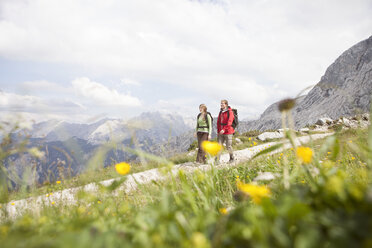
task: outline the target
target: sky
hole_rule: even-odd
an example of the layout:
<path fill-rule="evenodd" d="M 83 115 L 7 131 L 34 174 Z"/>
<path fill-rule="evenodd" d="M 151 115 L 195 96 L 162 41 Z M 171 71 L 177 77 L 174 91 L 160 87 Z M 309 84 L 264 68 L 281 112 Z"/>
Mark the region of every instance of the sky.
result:
<path fill-rule="evenodd" d="M 212 115 L 218 115 L 220 99 L 227 99 L 232 107 L 237 108 L 241 119 L 256 119 L 270 104 L 287 97 L 294 97 L 304 89 L 317 83 L 327 68 L 347 49 L 372 35 L 372 1 L 366 0 L 197 0 L 63 0 L 0 0 L 0 119 L 19 118 L 41 121 L 55 119 L 81 123 L 93 122 L 102 118 L 114 118 L 127 119 L 148 111 L 159 111 L 175 113 L 185 116 L 197 116 L 199 104 L 205 103 Z"/>

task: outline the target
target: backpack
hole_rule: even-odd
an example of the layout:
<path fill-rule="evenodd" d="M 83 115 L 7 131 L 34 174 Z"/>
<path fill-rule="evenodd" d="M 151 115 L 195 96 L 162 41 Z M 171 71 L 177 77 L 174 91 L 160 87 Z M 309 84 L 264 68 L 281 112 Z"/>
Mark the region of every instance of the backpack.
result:
<path fill-rule="evenodd" d="M 197 117 L 197 124 L 198 124 L 197 128 L 209 128 L 209 124 L 208 121 L 206 121 L 207 125 L 208 126 L 199 126 L 198 121 L 199 118 L 201 114 L 200 112 Z M 213 127 L 213 118 L 210 112 L 207 112 L 207 115 L 209 115 L 211 119 L 211 123 Z"/>
<path fill-rule="evenodd" d="M 234 119 L 232 125 L 232 126 L 234 129 L 235 130 L 239 123 L 238 116 L 238 114 L 237 109 L 231 109 L 234 115 Z M 230 111 L 226 111 L 228 112 L 228 120 L 230 116 Z"/>
<path fill-rule="evenodd" d="M 235 130 L 236 128 L 239 124 L 238 115 L 237 109 L 232 109 L 232 111 L 234 115 L 234 119 L 232 125 L 232 126 Z"/>

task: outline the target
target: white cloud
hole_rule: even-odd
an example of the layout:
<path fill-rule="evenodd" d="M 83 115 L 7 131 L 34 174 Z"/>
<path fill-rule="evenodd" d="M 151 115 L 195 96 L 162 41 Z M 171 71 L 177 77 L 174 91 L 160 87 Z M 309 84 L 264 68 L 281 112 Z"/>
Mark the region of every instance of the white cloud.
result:
<path fill-rule="evenodd" d="M 41 108 L 45 107 L 45 105 L 42 100 L 41 98 L 35 96 L 27 95 L 20 95 L 12 93 L 9 93 L 0 91 L 0 108 L 5 109 L 14 110 L 25 109 L 30 107 Z"/>
<path fill-rule="evenodd" d="M 44 80 L 36 81 L 29 81 L 20 84 L 19 91 L 21 93 L 5 92 L 0 90 L 0 120 L 4 120 L 9 119 L 9 115 L 15 115 L 16 119 L 20 119 L 19 115 L 27 119 L 39 121 L 51 118 L 56 119 L 69 120 L 75 122 L 91 122 L 90 120 L 96 116 L 104 116 L 120 118 L 130 115 L 132 107 L 141 107 L 141 103 L 139 99 L 128 94 L 121 93 L 114 89 L 109 88 L 99 83 L 91 81 L 88 77 L 77 78 L 70 83 L 64 85 Z"/>
<path fill-rule="evenodd" d="M 60 63 L 81 66 L 100 75 L 108 75 L 115 78 L 123 78 L 121 85 L 157 87 L 144 82 L 160 82 L 205 93 L 210 99 L 228 98 L 233 102 L 257 111 L 286 95 L 293 96 L 307 86 L 318 82 L 327 67 L 345 50 L 357 42 L 371 35 L 372 23 L 370 16 L 372 5 L 369 0 L 289 1 L 262 0 L 206 1 L 173 0 L 153 1 L 142 0 L 130 1 L 111 0 L 107 1 L 90 0 L 89 4 L 83 0 L 26 0 L 22 1 L 2 0 L 0 4 L 0 57 L 14 59 Z M 75 80 L 73 88 L 85 100 L 84 105 L 94 102 L 109 106 L 140 106 L 140 101 L 136 98 L 85 78 Z"/>
<path fill-rule="evenodd" d="M 32 95 L 23 95 L 12 93 L 0 91 L 0 111 L 5 112 L 18 112 L 41 113 L 47 114 L 51 113 L 66 114 L 80 111 L 84 110 L 84 106 L 80 104 L 70 100 L 62 99 L 49 99 L 36 96 Z"/>
<path fill-rule="evenodd" d="M 158 111 L 168 113 L 175 113 L 177 114 L 185 117 L 194 116 L 196 110 L 197 112 L 198 110 L 198 105 L 194 105 L 196 101 L 199 105 L 198 100 L 192 97 L 188 97 L 190 98 L 177 98 L 161 99 L 152 105 L 152 109 L 149 110 L 154 111 Z"/>
<path fill-rule="evenodd" d="M 125 85 L 137 86 L 141 86 L 141 82 L 140 84 L 139 82 L 132 79 L 126 78 L 124 78 L 120 80 L 120 82 L 121 84 L 127 86 Z"/>
<path fill-rule="evenodd" d="M 72 86 L 75 91 L 77 95 L 81 96 L 94 103 L 98 105 L 115 106 L 139 106 L 142 104 L 138 98 L 123 94 L 119 93 L 116 89 L 110 89 L 103 85 L 99 83 L 90 80 L 89 78 L 84 77 L 82 78 L 78 78 L 72 81 Z"/>
<path fill-rule="evenodd" d="M 67 94 L 72 93 L 71 88 L 63 86 L 63 85 L 52 82 L 50 82 L 46 80 L 40 80 L 38 81 L 30 81 L 24 82 L 20 84 L 20 91 L 24 93 L 25 94 L 29 93 L 32 94 L 40 94 L 45 95 L 46 93 L 50 93 Z"/>

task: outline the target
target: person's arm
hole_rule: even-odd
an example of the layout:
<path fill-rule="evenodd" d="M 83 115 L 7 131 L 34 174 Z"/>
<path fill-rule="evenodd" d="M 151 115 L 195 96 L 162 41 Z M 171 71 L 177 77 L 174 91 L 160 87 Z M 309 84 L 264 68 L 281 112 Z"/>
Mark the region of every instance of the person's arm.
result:
<path fill-rule="evenodd" d="M 198 118 L 197 118 L 195 132 L 194 133 L 194 137 L 198 136 L 197 135 L 198 129 Z"/>
<path fill-rule="evenodd" d="M 208 113 L 207 115 L 207 119 L 208 123 L 209 130 L 208 128 L 209 137 L 211 137 L 212 129 L 212 122 L 211 117 Z"/>
<path fill-rule="evenodd" d="M 221 118 L 220 120 L 221 116 L 221 112 L 218 116 L 217 123 L 217 131 L 218 133 L 221 129 Z"/>
<path fill-rule="evenodd" d="M 224 127 L 224 131 L 227 132 L 229 127 L 231 127 L 234 119 L 234 114 L 232 110 L 231 109 L 227 110 L 230 112 L 228 112 L 229 114 L 229 118 L 226 125 Z"/>
<path fill-rule="evenodd" d="M 198 121 L 199 121 L 197 117 L 195 132 L 196 131 L 197 133 L 198 129 Z"/>

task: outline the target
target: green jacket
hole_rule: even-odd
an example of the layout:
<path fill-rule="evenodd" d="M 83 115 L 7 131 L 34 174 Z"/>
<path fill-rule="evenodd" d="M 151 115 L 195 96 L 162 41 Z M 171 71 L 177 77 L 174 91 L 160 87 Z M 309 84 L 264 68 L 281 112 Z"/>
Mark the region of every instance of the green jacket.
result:
<path fill-rule="evenodd" d="M 197 121 L 196 132 L 204 132 L 209 133 L 210 136 L 212 133 L 212 122 L 211 118 L 209 114 L 207 114 L 207 117 L 208 125 L 207 124 L 207 123 L 203 118 L 201 114 Z M 208 126 L 209 126 L 209 128 L 207 127 Z M 199 129 L 198 127 L 199 125 Z"/>

